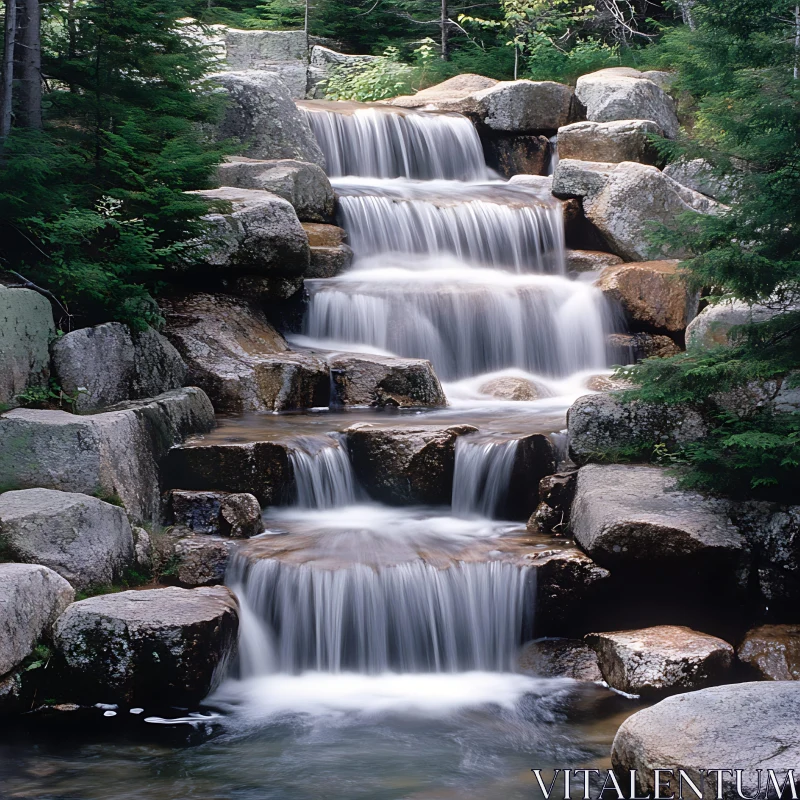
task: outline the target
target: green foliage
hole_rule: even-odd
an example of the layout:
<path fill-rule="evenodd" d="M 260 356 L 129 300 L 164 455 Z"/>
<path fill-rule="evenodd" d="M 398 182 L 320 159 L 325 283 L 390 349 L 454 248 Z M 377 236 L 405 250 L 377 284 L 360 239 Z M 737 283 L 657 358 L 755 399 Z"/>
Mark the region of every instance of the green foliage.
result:
<path fill-rule="evenodd" d="M 45 386 L 30 386 L 14 397 L 21 407 L 29 408 L 66 408 L 72 412 L 78 395 L 72 395 L 62 389 L 56 380 L 51 378 Z"/>
<path fill-rule="evenodd" d="M 332 69 L 323 86 L 326 98 L 332 100 L 347 100 L 363 102 L 376 101 L 411 92 L 411 82 L 413 71 L 409 65 L 400 62 L 397 48 L 390 47 L 380 56 L 371 61 L 352 64 L 344 64 Z"/>

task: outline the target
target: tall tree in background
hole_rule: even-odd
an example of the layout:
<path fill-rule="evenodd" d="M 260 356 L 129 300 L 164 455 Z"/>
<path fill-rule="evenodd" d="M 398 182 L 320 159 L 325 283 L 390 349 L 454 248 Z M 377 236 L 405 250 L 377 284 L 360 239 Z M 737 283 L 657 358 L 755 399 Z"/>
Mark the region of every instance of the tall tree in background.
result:
<path fill-rule="evenodd" d="M 2 70 L 0 74 L 0 142 L 10 133 L 13 113 L 13 83 L 14 63 L 17 28 L 17 0 L 5 0 L 4 9 L 4 46 L 2 64 Z"/>
<path fill-rule="evenodd" d="M 42 128 L 42 63 L 41 40 L 41 12 L 39 0 L 20 0 L 17 15 L 18 33 L 15 51 L 15 60 L 19 69 L 19 124 L 23 127 L 37 130 Z"/>

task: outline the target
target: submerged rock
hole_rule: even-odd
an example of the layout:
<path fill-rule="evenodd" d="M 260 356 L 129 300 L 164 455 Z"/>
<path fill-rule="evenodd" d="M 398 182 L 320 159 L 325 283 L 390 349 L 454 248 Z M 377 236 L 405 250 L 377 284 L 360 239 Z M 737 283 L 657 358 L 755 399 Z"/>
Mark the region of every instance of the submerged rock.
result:
<path fill-rule="evenodd" d="M 20 488 L 44 487 L 49 489 L 118 498 L 133 521 L 158 521 L 161 507 L 160 462 L 170 449 L 191 435 L 210 431 L 215 425 L 214 411 L 208 398 L 200 389 L 190 387 L 165 393 L 155 398 L 121 404 L 101 414 L 80 416 L 61 411 L 17 409 L 0 416 L 0 474 L 8 484 Z"/>
<path fill-rule="evenodd" d="M 325 223 L 333 219 L 335 196 L 330 182 L 322 168 L 317 164 L 290 159 L 262 160 L 239 157 L 230 157 L 217 168 L 217 179 L 220 187 L 234 187 L 271 192 L 289 202 L 294 208 L 300 222 Z"/>
<path fill-rule="evenodd" d="M 661 129 L 667 138 L 675 138 L 680 130 L 673 99 L 658 85 L 643 73 L 634 69 L 622 67 L 605 69 L 582 76 L 577 80 L 575 91 L 576 97 L 586 107 L 586 118 L 591 121 L 606 122 L 621 120 L 651 120 Z"/>
<path fill-rule="evenodd" d="M 262 532 L 261 508 L 255 496 L 248 493 L 234 493 L 219 491 L 197 491 L 173 490 L 170 494 L 170 506 L 174 522 L 189 529 L 196 533 L 225 535 L 234 538 L 248 538 Z"/>
<path fill-rule="evenodd" d="M 49 343 L 56 335 L 53 315 L 49 301 L 39 293 L 28 289 L 6 287 L 0 284 L 0 405 L 17 405 L 17 396 L 29 388 L 46 386 L 50 375 Z"/>
<path fill-rule="evenodd" d="M 575 123 L 558 129 L 558 148 L 560 157 L 592 162 L 607 162 L 616 163 L 628 161 L 649 164 L 657 164 L 660 160 L 658 153 L 650 142 L 650 135 L 659 135 L 663 132 L 656 123 L 641 118 L 609 122 L 600 122 L 588 121 Z"/>
<path fill-rule="evenodd" d="M 524 378 L 512 377 L 499 377 L 486 382 L 479 387 L 479 392 L 498 399 L 516 401 L 532 401 L 539 398 L 539 390 L 534 382 Z"/>
<path fill-rule="evenodd" d="M 738 570 L 743 568 L 748 552 L 747 542 L 730 520 L 728 502 L 676 489 L 674 478 L 663 468 L 650 466 L 613 465 L 589 465 L 579 469 L 575 496 L 570 517 L 570 526 L 576 541 L 599 564 L 609 567 L 645 568 L 658 566 L 663 569 L 693 569 L 709 573 L 723 579 L 742 580 Z"/>
<path fill-rule="evenodd" d="M 196 706 L 222 677 L 224 662 L 235 653 L 238 624 L 238 607 L 234 595 L 223 585 L 192 590 L 174 587 L 102 595 L 71 604 L 58 620 L 54 630 L 55 642 L 71 673 L 75 695 L 89 700 L 144 705 L 163 704 L 183 706 Z"/>
<path fill-rule="evenodd" d="M 48 567 L 36 564 L 2 563 L 0 567 L 0 676 L 4 675 L 18 665 L 32 652 L 34 647 L 41 639 L 49 636 L 52 627 L 58 617 L 74 599 L 74 590 L 64 578 Z M 8 686 L 8 692 L 14 687 Z"/>
<path fill-rule="evenodd" d="M 458 436 L 476 431 L 474 427 L 466 425 L 395 428 L 382 428 L 356 424 L 345 431 L 354 471 L 360 483 L 373 499 L 392 505 L 419 504 L 447 504 L 451 500 L 455 455 L 455 442 Z"/>
<path fill-rule="evenodd" d="M 608 300 L 621 308 L 631 329 L 635 331 L 663 334 L 681 335 L 696 314 L 699 301 L 699 292 L 689 289 L 679 269 L 679 260 L 627 263 L 606 267 L 597 282 L 597 286 Z"/>
<path fill-rule="evenodd" d="M 0 548 L 14 561 L 45 565 L 57 572 L 78 589 L 109 585 L 122 576 L 123 571 L 133 563 L 133 537 L 130 524 L 123 509 L 87 495 L 44 489 L 29 489 L 20 491 L 10 491 L 0 495 Z"/>
<path fill-rule="evenodd" d="M 595 652 L 581 640 L 558 638 L 534 640 L 524 646 L 519 658 L 519 668 L 535 675 L 550 678 L 568 678 L 580 681 L 596 682 L 601 681 L 602 677 Z"/>
<path fill-rule="evenodd" d="M 677 695 L 631 715 L 620 727 L 613 742 L 611 758 L 614 769 L 621 773 L 636 769 L 642 794 L 655 793 L 655 770 L 668 766 L 675 771 L 683 769 L 705 797 L 717 797 L 717 776 L 709 764 L 721 769 L 725 764 L 742 770 L 741 793 L 751 798 L 765 787 L 761 780 L 771 768 L 782 783 L 788 769 L 795 769 L 800 760 L 800 720 L 796 712 L 800 699 L 800 684 L 796 682 L 758 682 L 727 685 Z M 723 799 L 730 800 L 737 797 L 735 781 L 724 775 Z M 661 788 L 665 786 L 662 775 Z"/>
<path fill-rule="evenodd" d="M 163 302 L 167 320 L 165 332 L 184 358 L 189 368 L 188 380 L 204 389 L 210 396 L 216 410 L 240 413 L 246 411 L 279 411 L 324 406 L 329 404 L 330 383 L 328 365 L 323 359 L 310 354 L 291 352 L 282 336 L 271 326 L 260 309 L 245 300 L 222 295 L 196 294 Z M 179 488 L 226 488 L 221 486 L 203 487 L 185 487 Z"/>
<path fill-rule="evenodd" d="M 224 117 L 215 130 L 217 137 L 222 140 L 234 139 L 242 143 L 242 155 L 259 159 L 293 159 L 316 164 L 324 168 L 324 157 L 306 119 L 296 106 L 286 85 L 278 76 L 265 71 L 248 69 L 243 71 L 222 73 L 213 76 L 213 80 L 221 86 L 228 98 Z"/>
<path fill-rule="evenodd" d="M 443 390 L 430 362 L 423 359 L 417 359 L 356 354 L 337 354 L 329 358 L 332 390 L 332 404 L 346 406 L 409 407 L 434 407 L 443 406 L 447 403 Z"/>
<path fill-rule="evenodd" d="M 752 668 L 762 680 L 781 681 L 800 681 L 800 624 L 789 625 L 764 625 L 749 630 L 737 650 L 738 660 Z"/>
<path fill-rule="evenodd" d="M 639 630 L 591 633 L 583 638 L 596 651 L 602 676 L 611 687 L 627 693 L 649 696 L 695 690 L 724 681 L 730 670 L 733 658 L 733 648 L 724 640 L 680 626 L 663 625 Z"/>
<path fill-rule="evenodd" d="M 52 361 L 55 375 L 62 389 L 76 397 L 75 410 L 79 412 L 95 411 L 123 401 L 153 397 L 183 386 L 186 375 L 186 366 L 178 353 L 166 338 L 151 328 L 138 332 L 131 332 L 128 327 L 119 323 L 107 323 L 93 327 L 77 330 L 67 334 L 55 341 L 52 348 Z"/>

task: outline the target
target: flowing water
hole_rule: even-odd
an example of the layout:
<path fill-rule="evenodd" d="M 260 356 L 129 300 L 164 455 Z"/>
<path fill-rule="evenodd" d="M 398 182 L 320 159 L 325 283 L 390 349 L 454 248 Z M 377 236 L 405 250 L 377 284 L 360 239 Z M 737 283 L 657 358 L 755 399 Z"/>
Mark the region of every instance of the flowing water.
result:
<path fill-rule="evenodd" d="M 605 767 L 615 727 L 636 705 L 600 686 L 536 677 L 517 668 L 519 648 L 532 634 L 536 618 L 536 574 L 529 559 L 569 545 L 528 535 L 522 522 L 497 519 L 508 505 L 510 479 L 522 436 L 545 432 L 563 454 L 564 410 L 585 389 L 589 376 L 604 372 L 607 312 L 596 289 L 566 277 L 560 205 L 526 186 L 502 182 L 487 169 L 476 130 L 465 117 L 355 104 L 301 103 L 323 151 L 339 198 L 339 215 L 356 255 L 352 270 L 333 279 L 307 281 L 309 304 L 297 346 L 428 358 L 442 380 L 449 406 L 429 411 L 334 410 L 296 415 L 230 417 L 202 442 L 277 440 L 287 444 L 295 483 L 291 505 L 264 510 L 265 533 L 239 546 L 226 577 L 241 603 L 240 656 L 200 714 L 174 709 L 81 720 L 81 729 L 43 741 L 39 731 L 34 756 L 25 731 L 0 736 L 0 797 L 138 800 L 244 800 L 328 798 L 512 799 L 536 796 L 530 768 Z M 355 474 L 341 431 L 356 422 L 377 428 L 472 423 L 479 431 L 456 440 L 452 502 L 439 508 L 387 507 L 370 500 Z M 514 400 L 492 388 L 509 382 L 529 388 L 525 400 Z"/>

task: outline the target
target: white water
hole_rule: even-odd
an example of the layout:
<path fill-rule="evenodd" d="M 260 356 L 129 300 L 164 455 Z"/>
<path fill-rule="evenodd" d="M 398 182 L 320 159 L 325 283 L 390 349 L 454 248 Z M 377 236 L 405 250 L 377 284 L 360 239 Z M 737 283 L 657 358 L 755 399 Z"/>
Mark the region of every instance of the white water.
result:
<path fill-rule="evenodd" d="M 362 493 L 357 485 L 346 447 L 338 438 L 327 437 L 319 438 L 306 437 L 302 440 L 295 443 L 289 454 L 290 462 L 293 468 L 297 493 L 297 504 L 300 508 L 311 509 L 326 509 L 355 504 L 362 497 Z"/>
<path fill-rule="evenodd" d="M 463 436 L 457 439 L 455 447 L 455 464 L 452 509 L 455 514 L 467 516 L 475 515 L 495 519 L 504 506 L 508 497 L 508 491 L 518 447 L 519 440 L 514 439 L 507 441 L 487 441 L 481 437 Z"/>

